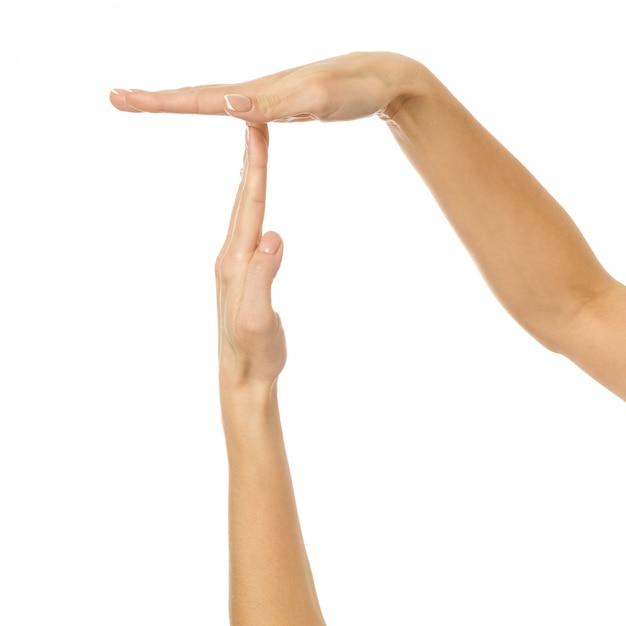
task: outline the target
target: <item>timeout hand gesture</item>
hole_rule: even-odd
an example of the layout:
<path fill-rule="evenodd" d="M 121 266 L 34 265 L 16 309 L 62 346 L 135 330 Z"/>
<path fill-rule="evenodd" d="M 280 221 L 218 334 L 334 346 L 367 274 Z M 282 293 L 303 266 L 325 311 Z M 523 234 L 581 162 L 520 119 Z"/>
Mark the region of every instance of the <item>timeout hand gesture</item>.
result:
<path fill-rule="evenodd" d="M 424 65 L 405 56 L 387 52 L 358 52 L 294 68 L 240 84 L 212 85 L 157 92 L 114 90 L 110 96 L 112 104 L 120 110 L 132 112 L 161 112 L 230 115 L 254 125 L 275 121 L 339 121 L 377 115 L 387 123 L 395 139 L 423 180 L 476 263 L 497 298 L 520 325 L 549 350 L 563 355 L 626 401 L 626 288 L 601 265 L 568 213 L 508 150 L 497 141 Z"/>
<path fill-rule="evenodd" d="M 283 244 L 279 234 L 272 232 L 262 233 L 265 205 L 269 134 L 266 125 L 247 128 L 246 149 L 241 181 L 231 216 L 227 236 L 215 265 L 218 310 L 220 389 L 250 391 L 251 387 L 261 392 L 269 391 L 274 385 L 287 360 L 285 338 L 279 315 L 272 309 L 271 286 L 280 266 L 283 252 Z"/>

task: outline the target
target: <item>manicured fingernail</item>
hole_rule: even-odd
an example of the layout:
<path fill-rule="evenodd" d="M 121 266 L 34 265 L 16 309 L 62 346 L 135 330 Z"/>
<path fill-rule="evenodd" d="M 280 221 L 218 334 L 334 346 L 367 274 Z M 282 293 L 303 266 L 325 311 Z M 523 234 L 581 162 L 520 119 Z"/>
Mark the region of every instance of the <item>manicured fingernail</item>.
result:
<path fill-rule="evenodd" d="M 252 103 L 251 99 L 246 96 L 237 94 L 230 94 L 224 96 L 226 107 L 230 110 L 236 112 L 246 112 L 250 111 L 252 107 Z"/>
<path fill-rule="evenodd" d="M 274 233 L 269 232 L 263 235 L 259 243 L 259 251 L 268 254 L 273 254 L 277 251 L 280 244 L 280 240 L 278 236 Z"/>

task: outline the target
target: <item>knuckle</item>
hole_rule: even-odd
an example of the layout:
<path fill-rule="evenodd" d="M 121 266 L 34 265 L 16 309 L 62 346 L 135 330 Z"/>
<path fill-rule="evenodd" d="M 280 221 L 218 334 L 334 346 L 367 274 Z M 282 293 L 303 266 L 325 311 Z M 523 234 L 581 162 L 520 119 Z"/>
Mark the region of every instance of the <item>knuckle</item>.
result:
<path fill-rule="evenodd" d="M 265 190 L 252 185 L 246 190 L 246 194 L 243 200 L 244 205 L 252 210 L 259 211 L 263 209 L 266 205 Z M 266 166 L 256 165 L 256 169 L 262 172 L 267 169 Z"/>
<path fill-rule="evenodd" d="M 324 113 L 330 108 L 333 97 L 333 89 L 334 77 L 332 71 L 325 69 L 320 69 L 309 78 L 310 82 L 311 95 L 313 99 L 315 110 Z"/>
<path fill-rule="evenodd" d="M 257 105 L 267 119 L 272 119 L 276 112 L 279 108 L 281 100 L 277 93 L 270 92 L 268 93 L 264 93 L 257 96 Z"/>
<path fill-rule="evenodd" d="M 237 335 L 240 341 L 244 343 L 256 342 L 260 338 L 266 336 L 272 330 L 274 322 L 274 317 L 273 312 L 256 310 L 249 310 L 247 311 L 242 311 L 239 318 L 237 326 Z"/>
<path fill-rule="evenodd" d="M 223 251 L 218 256 L 215 262 L 214 268 L 216 281 L 220 283 L 228 282 L 233 277 L 234 271 L 234 266 L 232 256 Z"/>
<path fill-rule="evenodd" d="M 224 253 L 220 252 L 216 259 L 214 266 L 214 271 L 216 280 L 220 281 L 223 275 L 224 259 Z"/>
<path fill-rule="evenodd" d="M 267 272 L 267 265 L 264 261 L 266 259 L 258 258 L 258 254 L 257 257 L 249 264 L 248 269 L 248 274 L 253 278 L 260 278 L 264 276 Z"/>

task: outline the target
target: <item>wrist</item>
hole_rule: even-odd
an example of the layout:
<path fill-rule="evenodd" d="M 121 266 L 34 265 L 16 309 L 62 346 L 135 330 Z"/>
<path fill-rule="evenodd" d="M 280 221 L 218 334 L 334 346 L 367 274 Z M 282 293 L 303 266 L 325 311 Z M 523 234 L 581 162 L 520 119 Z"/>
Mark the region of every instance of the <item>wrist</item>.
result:
<path fill-rule="evenodd" d="M 395 125 L 401 124 L 406 117 L 414 117 L 411 106 L 432 94 L 438 81 L 426 66 L 419 62 L 409 58 L 398 55 L 399 59 L 394 72 L 388 73 L 392 82 L 390 91 L 393 95 L 386 107 L 378 115 L 386 122 Z"/>
<path fill-rule="evenodd" d="M 276 443 L 282 442 L 282 429 L 279 412 L 276 384 L 271 386 L 255 385 L 228 386 L 220 383 L 220 395 L 222 423 L 230 469 L 244 467 L 258 462 L 260 457 L 266 458 L 268 454 L 273 455 Z"/>
<path fill-rule="evenodd" d="M 251 382 L 243 384 L 236 384 L 220 378 L 220 399 L 222 418 L 225 427 L 239 428 L 241 426 L 247 428 L 252 424 L 263 424 L 279 420 L 277 385 L 277 381 L 270 383 Z"/>

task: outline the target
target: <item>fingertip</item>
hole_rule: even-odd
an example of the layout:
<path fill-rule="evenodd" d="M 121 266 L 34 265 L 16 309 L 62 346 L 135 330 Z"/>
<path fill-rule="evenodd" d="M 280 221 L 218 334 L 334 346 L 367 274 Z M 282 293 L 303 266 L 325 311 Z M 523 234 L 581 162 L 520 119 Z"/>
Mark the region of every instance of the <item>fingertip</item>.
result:
<path fill-rule="evenodd" d="M 276 254 L 283 245 L 283 241 L 279 234 L 273 231 L 267 231 L 261 238 L 258 245 L 258 251 L 265 254 Z"/>
<path fill-rule="evenodd" d="M 266 149 L 270 148 L 269 147 L 269 135 L 268 124 L 263 123 L 246 122 L 246 135 L 247 145 L 249 145 L 251 139 L 250 138 L 252 134 L 261 139 Z"/>
<path fill-rule="evenodd" d="M 119 88 L 116 88 L 111 90 L 109 97 L 111 104 L 120 111 L 129 112 L 142 112 L 140 109 L 128 103 L 127 96 L 132 95 L 133 91 Z"/>

